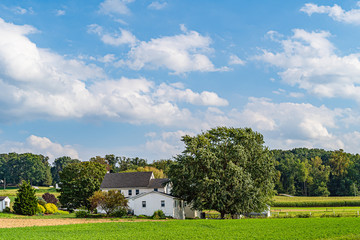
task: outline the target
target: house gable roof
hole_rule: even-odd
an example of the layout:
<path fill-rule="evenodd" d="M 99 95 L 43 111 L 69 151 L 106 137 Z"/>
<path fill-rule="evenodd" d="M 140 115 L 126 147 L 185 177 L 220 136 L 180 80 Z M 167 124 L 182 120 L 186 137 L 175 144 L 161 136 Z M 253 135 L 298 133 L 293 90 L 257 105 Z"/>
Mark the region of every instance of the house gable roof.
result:
<path fill-rule="evenodd" d="M 108 188 L 161 188 L 165 186 L 165 184 L 170 180 L 166 178 L 158 179 L 154 179 L 153 177 L 153 173 L 151 172 L 129 172 L 127 173 L 107 173 L 104 178 L 102 182 L 100 187 L 101 189 Z"/>
<path fill-rule="evenodd" d="M 126 173 L 107 173 L 104 178 L 100 187 L 101 188 L 112 188 L 143 187 L 147 187 L 149 184 L 150 180 L 152 176 L 152 172 L 130 172 Z"/>
<path fill-rule="evenodd" d="M 9 197 L 6 196 L 0 196 L 0 201 L 2 201 L 6 199 L 7 198 Z"/>
<path fill-rule="evenodd" d="M 179 198 L 175 197 L 172 195 L 162 192 L 154 191 L 150 191 L 152 192 L 147 192 L 136 195 L 132 197 L 130 197 L 127 199 L 135 200 L 135 199 L 143 197 L 147 195 L 153 194 L 157 194 L 165 196 L 170 198 L 177 199 Z"/>
<path fill-rule="evenodd" d="M 168 178 L 161 178 L 159 179 L 151 179 L 149 184 L 148 187 L 149 188 L 163 188 L 166 184 L 167 182 L 168 184 L 169 180 Z"/>

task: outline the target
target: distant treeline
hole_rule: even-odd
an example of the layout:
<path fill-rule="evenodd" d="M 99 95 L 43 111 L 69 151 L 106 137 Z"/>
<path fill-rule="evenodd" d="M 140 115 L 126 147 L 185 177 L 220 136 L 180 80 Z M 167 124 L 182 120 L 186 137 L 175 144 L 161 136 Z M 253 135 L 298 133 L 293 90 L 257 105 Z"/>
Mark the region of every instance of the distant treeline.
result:
<path fill-rule="evenodd" d="M 277 177 L 275 183 L 275 188 L 278 193 L 283 193 L 300 196 L 351 196 L 358 195 L 360 183 L 360 154 L 355 154 L 346 153 L 342 150 L 330 151 L 319 149 L 298 148 L 291 150 L 271 150 L 276 161 Z"/>
<path fill-rule="evenodd" d="M 277 174 L 275 181 L 275 190 L 279 193 L 284 193 L 299 196 L 340 196 L 359 195 L 360 179 L 360 155 L 347 153 L 342 150 L 328 151 L 321 149 L 296 148 L 292 150 L 271 150 L 275 159 Z M 0 154 L 0 180 L 6 179 L 6 184 L 16 185 L 23 180 L 29 181 L 34 185 L 50 185 L 60 182 L 59 173 L 66 165 L 80 161 L 66 156 L 57 158 L 51 166 L 48 161 L 48 157 L 29 153 L 20 154 L 13 153 L 7 154 Z M 131 158 L 110 154 L 103 157 L 97 156 L 88 160 L 104 164 L 109 172 L 153 171 L 156 177 L 165 177 L 173 160 L 168 159 L 155 161 L 149 164 L 146 159 L 136 157 Z"/>
<path fill-rule="evenodd" d="M 49 163 L 49 158 L 45 156 L 28 153 L 19 154 L 17 153 L 9 153 L 7 154 L 0 154 L 0 179 L 1 183 L 6 183 L 6 185 L 17 185 L 23 180 L 30 181 L 31 185 L 44 186 L 48 186 L 60 182 L 59 172 L 61 172 L 66 165 L 73 163 L 80 162 L 80 160 L 71 158 L 67 156 L 56 158 L 51 167 Z M 89 161 L 99 162 L 99 163 L 104 164 L 109 172 L 149 171 L 153 171 L 156 178 L 157 177 L 165 177 L 172 160 L 159 160 L 149 164 L 145 159 L 139 158 L 118 157 L 111 154 L 104 157 L 97 156 L 90 159 Z"/>

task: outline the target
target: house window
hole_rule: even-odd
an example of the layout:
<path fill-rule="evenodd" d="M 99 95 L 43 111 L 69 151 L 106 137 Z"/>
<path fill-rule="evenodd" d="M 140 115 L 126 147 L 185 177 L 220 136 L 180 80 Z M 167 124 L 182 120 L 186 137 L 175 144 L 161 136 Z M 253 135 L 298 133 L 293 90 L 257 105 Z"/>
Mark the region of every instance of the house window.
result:
<path fill-rule="evenodd" d="M 128 194 L 129 196 L 132 195 L 132 190 L 128 190 Z"/>
<path fill-rule="evenodd" d="M 165 200 L 161 200 L 161 207 L 165 207 Z"/>
<path fill-rule="evenodd" d="M 175 209 L 177 206 L 177 201 L 175 199 L 174 204 Z"/>
<path fill-rule="evenodd" d="M 139 189 L 136 189 L 136 195 L 140 194 L 139 193 Z"/>
<path fill-rule="evenodd" d="M 10 207 L 9 204 L 9 202 L 5 201 L 5 207 Z"/>
<path fill-rule="evenodd" d="M 158 191 L 158 188 L 154 188 L 154 191 Z"/>
<path fill-rule="evenodd" d="M 142 201 L 142 207 L 145 208 L 146 208 L 146 201 Z"/>

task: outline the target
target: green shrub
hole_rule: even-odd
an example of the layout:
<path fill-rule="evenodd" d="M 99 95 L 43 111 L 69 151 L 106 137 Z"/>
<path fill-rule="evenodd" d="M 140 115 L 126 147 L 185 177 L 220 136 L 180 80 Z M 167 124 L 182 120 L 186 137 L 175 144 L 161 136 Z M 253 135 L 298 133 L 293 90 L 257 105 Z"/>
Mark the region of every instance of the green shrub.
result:
<path fill-rule="evenodd" d="M 75 214 L 76 218 L 86 218 L 90 216 L 90 213 L 88 211 L 80 210 L 78 211 L 76 211 Z"/>
<path fill-rule="evenodd" d="M 165 219 L 166 217 L 163 211 L 161 210 L 157 210 L 157 212 L 156 210 L 152 216 L 153 219 Z"/>
<path fill-rule="evenodd" d="M 306 213 L 304 214 L 300 214 L 296 215 L 296 217 L 301 218 L 309 218 L 312 216 L 310 214 Z"/>
<path fill-rule="evenodd" d="M 4 208 L 3 213 L 11 213 L 11 209 L 9 207 L 5 207 L 5 210 Z"/>
<path fill-rule="evenodd" d="M 67 211 L 58 210 L 57 213 L 61 215 L 67 215 L 70 213 Z"/>
<path fill-rule="evenodd" d="M 58 209 L 55 204 L 51 203 L 47 203 L 46 205 L 45 203 L 45 213 L 50 214 L 56 213 L 58 210 Z"/>
<path fill-rule="evenodd" d="M 123 208 L 122 208 L 120 209 L 119 209 L 110 214 L 111 217 L 125 217 L 123 216 L 127 215 L 127 210 Z"/>
<path fill-rule="evenodd" d="M 42 197 L 38 197 L 38 204 L 42 205 L 44 207 L 46 203 L 46 202 Z"/>
<path fill-rule="evenodd" d="M 137 218 L 142 219 L 148 219 L 149 217 L 145 215 L 138 215 Z"/>

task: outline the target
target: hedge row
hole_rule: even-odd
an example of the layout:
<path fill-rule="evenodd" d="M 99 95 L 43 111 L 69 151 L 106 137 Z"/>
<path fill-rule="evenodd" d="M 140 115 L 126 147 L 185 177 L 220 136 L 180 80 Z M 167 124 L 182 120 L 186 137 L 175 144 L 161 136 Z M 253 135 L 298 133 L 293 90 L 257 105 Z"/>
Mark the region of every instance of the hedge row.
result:
<path fill-rule="evenodd" d="M 296 202 L 275 202 L 270 206 L 275 207 L 337 207 L 356 206 L 360 206 L 360 200 L 344 201 L 339 200 L 337 201 L 316 201 Z"/>

